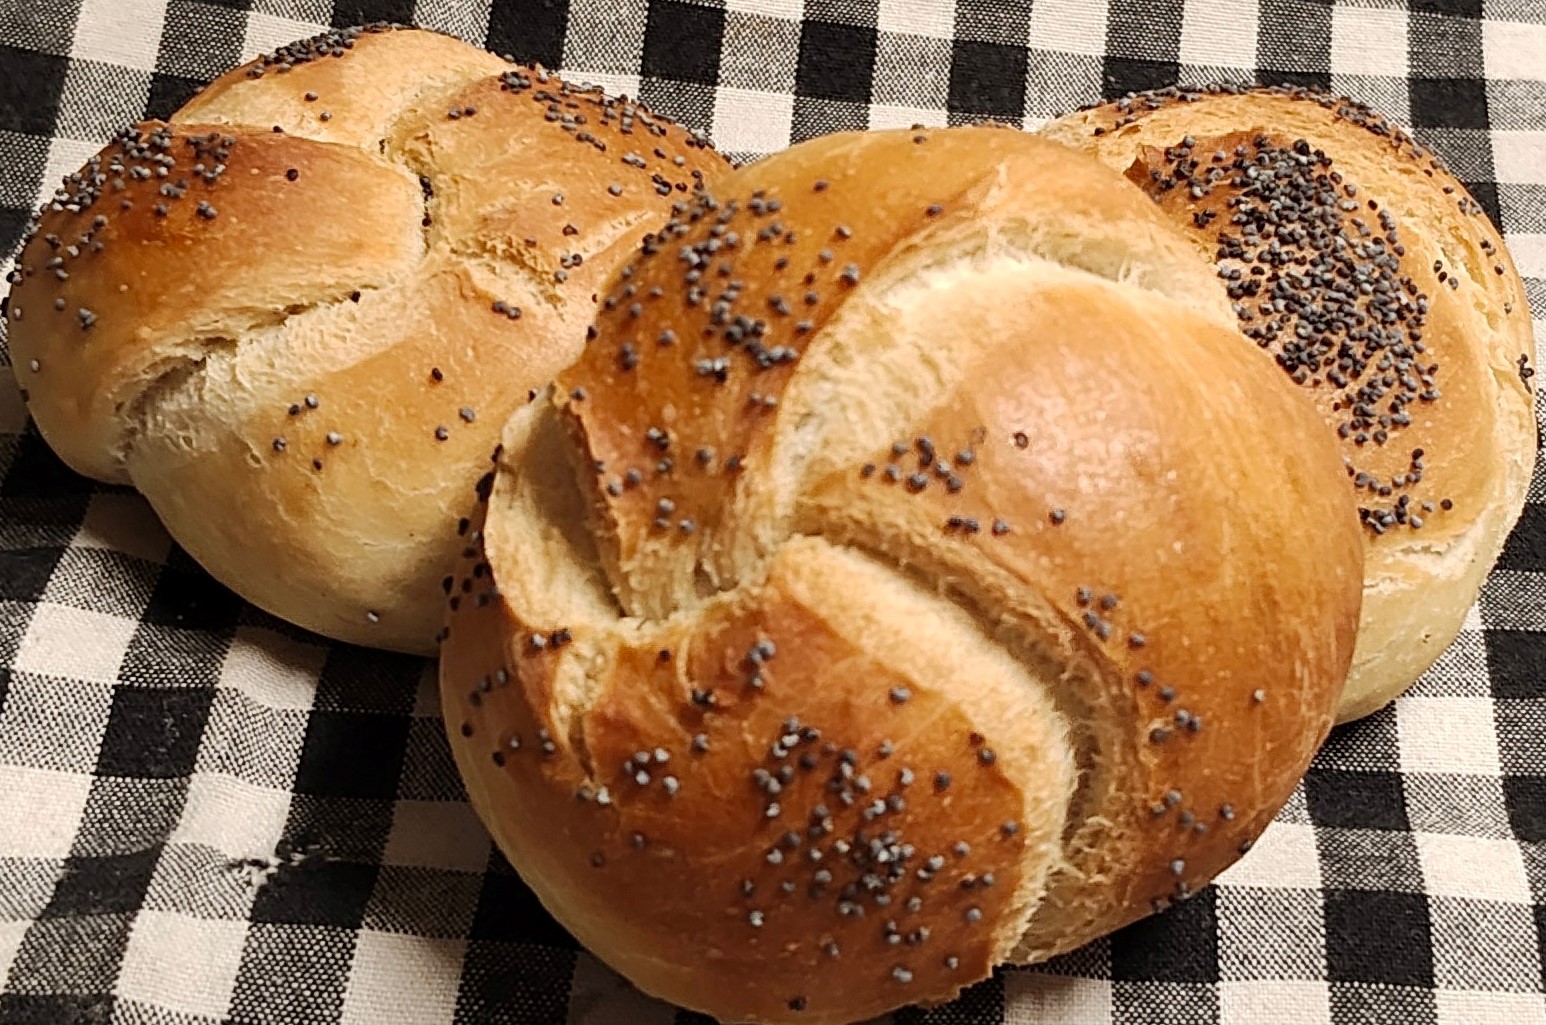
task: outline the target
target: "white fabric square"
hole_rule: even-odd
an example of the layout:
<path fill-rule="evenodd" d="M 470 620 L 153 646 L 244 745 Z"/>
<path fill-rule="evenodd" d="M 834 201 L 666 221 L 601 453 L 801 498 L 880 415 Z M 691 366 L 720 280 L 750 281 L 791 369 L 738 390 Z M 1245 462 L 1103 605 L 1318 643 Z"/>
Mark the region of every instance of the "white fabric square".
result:
<path fill-rule="evenodd" d="M 1251 886 L 1269 889 L 1287 888 L 1298 889 L 1315 889 L 1321 886 L 1321 875 L 1314 827 L 1276 821 L 1267 828 L 1250 852 L 1220 875 L 1217 881 L 1220 886 Z"/>
<path fill-rule="evenodd" d="M 265 858 L 271 855 L 282 834 L 292 796 L 287 792 L 262 787 L 225 775 L 199 773 L 190 778 L 188 791 L 181 817 L 171 838 L 172 842 L 202 844 L 235 858 Z"/>
<path fill-rule="evenodd" d="M 75 547 L 112 551 L 164 565 L 171 549 L 171 539 L 148 503 L 139 495 L 120 492 L 101 492 L 92 495 L 79 531 L 71 543 Z"/>
<path fill-rule="evenodd" d="M 65 858 L 70 852 L 91 788 L 92 776 L 0 763 L 0 857 L 33 858 Z"/>
<path fill-rule="evenodd" d="M 1105 56 L 1108 7 L 1106 3 L 1089 3 L 1084 0 L 1037 0 L 1031 11 L 1029 45 L 1033 48 L 1062 51 L 1100 56 Z"/>
<path fill-rule="evenodd" d="M 954 4 L 947 2 L 929 3 L 916 0 L 880 0 L 878 12 L 878 28 L 883 32 L 927 36 L 948 40 L 953 39 L 955 14 Z"/>
<path fill-rule="evenodd" d="M 202 919 L 169 912 L 146 910 L 139 912 L 130 933 L 117 986 L 117 995 L 179 1012 L 219 1019 L 225 1017 L 240 964 L 247 929 L 245 922 Z"/>
<path fill-rule="evenodd" d="M 26 921 L 0 921 L 0 984 L 6 979 L 22 943 L 30 923 Z"/>
<path fill-rule="evenodd" d="M 789 145 L 792 130 L 794 99 L 793 95 L 726 87 L 716 90 L 712 135 L 718 148 L 726 153 L 748 153 L 765 154 L 782 150 Z"/>
<path fill-rule="evenodd" d="M 393 821 L 383 858 L 386 864 L 481 872 L 487 865 L 491 841 L 488 833 L 470 806 L 463 802 L 401 800 L 395 804 Z"/>
<path fill-rule="evenodd" d="M 1396 708 L 1401 770 L 1405 772 L 1468 773 L 1494 775 L 1499 772 L 1498 749 L 1492 704 L 1488 699 L 1468 698 L 1431 698 L 1410 697 L 1397 701 Z"/>
<path fill-rule="evenodd" d="M 1541 58 L 1546 52 L 1546 24 L 1489 20 L 1482 23 L 1483 49 L 1486 75 L 1491 79 L 1511 79 L 1531 81 L 1546 81 L 1546 61 Z"/>
<path fill-rule="evenodd" d="M 945 127 L 948 122 L 948 112 L 942 109 L 934 109 L 906 106 L 878 104 L 870 107 L 870 128 L 874 130 L 908 128 L 919 124 L 931 127 Z"/>
<path fill-rule="evenodd" d="M 798 21 L 803 13 L 803 0 L 726 0 L 725 6 L 727 11 L 781 18 Z"/>
<path fill-rule="evenodd" d="M 167 0 L 82 0 L 71 50 L 73 57 L 130 67 L 144 71 L 154 71 L 167 7 Z"/>
<path fill-rule="evenodd" d="M 238 60 L 244 62 L 265 53 L 271 52 L 284 45 L 313 36 L 327 29 L 326 24 L 305 21 L 254 11 L 247 15 L 246 31 Z"/>
<path fill-rule="evenodd" d="M 1259 8 L 1256 0 L 1187 0 L 1183 15 L 1179 54 L 1181 63 L 1204 66 L 1254 68 L 1257 61 L 1254 43 L 1258 33 Z"/>
<path fill-rule="evenodd" d="M 423 938 L 364 930 L 358 936 L 342 1010 L 342 1025 L 419 1025 L 423 1023 L 451 1021 L 455 1015 L 462 958 L 466 948 L 466 941 Z"/>
<path fill-rule="evenodd" d="M 1329 1025 L 1331 1018 L 1329 991 L 1327 983 L 1314 981 L 1262 980 L 1246 982 L 1224 982 L 1219 987 L 1220 1025 L 1258 1025 L 1265 1022 L 1291 1022 L 1295 1025 Z"/>
<path fill-rule="evenodd" d="M 1523 861 L 1518 845 L 1511 841 L 1445 834 L 1416 833 L 1415 837 L 1424 879 L 1424 890 L 1432 895 L 1528 904 L 1532 899 Z"/>
<path fill-rule="evenodd" d="M 1493 133 L 1491 137 L 1496 178 L 1498 182 L 1529 183 L 1537 181 L 1546 167 L 1546 131 L 1502 131 Z M 1546 64 L 1546 51 L 1542 52 L 1541 62 Z M 1516 236 L 1511 236 L 1509 241 L 1511 250 Z"/>
<path fill-rule="evenodd" d="M 1446 990 L 1441 989 L 1435 992 L 1438 1025 L 1530 1025 L 1546 1025 L 1546 1005 L 1539 994 Z"/>
<path fill-rule="evenodd" d="M 577 953 L 571 982 L 566 1025 L 614 1025 L 619 1022 L 631 1025 L 672 1025 L 677 1020 L 675 1008 L 645 995 L 590 954 L 583 952 Z"/>
<path fill-rule="evenodd" d="M 43 676 L 108 683 L 116 683 L 118 671 L 138 624 L 136 620 L 44 602 L 38 605 L 17 653 L 15 664 L 17 669 Z"/>
<path fill-rule="evenodd" d="M 1005 1006 L 1004 1025 L 1043 1025 L 1052 1021 L 1062 1025 L 1109 1025 L 1112 1013 L 1113 993 L 1111 980 L 1046 974 L 1028 970 L 1011 970 L 1004 973 Z"/>
<path fill-rule="evenodd" d="M 1507 239 L 1507 243 L 1519 273 L 1526 278 L 1546 278 L 1546 233 L 1510 233 Z"/>
<path fill-rule="evenodd" d="M 1408 12 L 1403 9 L 1382 9 L 1338 5 L 1332 8 L 1331 65 L 1333 73 L 1340 74 L 1403 77 L 1408 76 Z"/>
<path fill-rule="evenodd" d="M 222 686 L 234 689 L 253 701 L 270 708 L 309 710 L 315 698 L 316 688 L 327 653 L 324 647 L 260 628 L 240 627 L 221 668 L 220 681 Z"/>

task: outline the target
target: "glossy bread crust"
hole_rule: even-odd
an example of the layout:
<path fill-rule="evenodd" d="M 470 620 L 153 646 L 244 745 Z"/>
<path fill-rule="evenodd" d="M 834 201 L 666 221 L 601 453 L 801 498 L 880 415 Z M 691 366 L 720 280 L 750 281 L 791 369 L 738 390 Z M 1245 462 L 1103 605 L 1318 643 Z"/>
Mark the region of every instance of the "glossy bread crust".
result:
<path fill-rule="evenodd" d="M 1352 654 L 1363 573 L 1358 521 L 1335 445 L 1310 402 L 1242 342 L 1213 273 L 1143 194 L 1083 155 L 1014 130 L 967 128 L 830 135 L 741 169 L 690 201 L 608 283 L 592 341 L 549 393 L 510 420 L 454 578 L 442 656 L 442 697 L 453 750 L 473 803 L 521 875 L 581 942 L 648 992 L 730 1021 L 844 1023 L 950 997 L 1006 959 L 1043 960 L 1193 893 L 1239 856 L 1288 797 L 1326 730 Z"/>
<path fill-rule="evenodd" d="M 729 168 L 702 140 L 639 107 L 431 32 L 376 26 L 330 33 L 255 60 L 216 79 L 169 120 L 127 130 L 63 185 L 19 257 L 9 303 L 11 352 L 29 409 L 48 443 L 79 473 L 140 488 L 178 542 L 222 582 L 270 613 L 333 638 L 383 648 L 431 654 L 443 597 L 441 580 L 459 548 L 454 526 L 471 511 L 471 489 L 506 419 L 577 355 L 604 275 L 698 183 Z"/>
<path fill-rule="evenodd" d="M 1337 717 L 1343 722 L 1376 711 L 1411 685 L 1452 642 L 1523 508 L 1537 442 L 1529 375 L 1533 341 L 1525 290 L 1502 239 L 1479 205 L 1432 152 L 1367 107 L 1337 97 L 1300 89 L 1220 89 L 1150 92 L 1067 116 L 1044 127 L 1043 135 L 1089 152 L 1148 192 L 1216 267 L 1229 290 L 1242 330 L 1314 399 L 1341 446 L 1366 533 L 1366 589 L 1358 652 Z"/>

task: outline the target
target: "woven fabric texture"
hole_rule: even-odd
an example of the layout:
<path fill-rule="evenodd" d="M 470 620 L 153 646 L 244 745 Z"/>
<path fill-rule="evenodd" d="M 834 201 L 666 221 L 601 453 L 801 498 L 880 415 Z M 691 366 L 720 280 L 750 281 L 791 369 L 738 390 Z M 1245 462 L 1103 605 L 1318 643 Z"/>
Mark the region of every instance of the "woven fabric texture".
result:
<path fill-rule="evenodd" d="M 493 847 L 466 803 L 447 750 L 428 662 L 332 645 L 260 614 L 215 583 L 172 543 L 138 496 L 74 477 L 43 446 L 11 382 L 0 383 L 0 1025 L 475 1025 L 480 1023 L 682 1025 L 704 1019 L 643 998 L 582 950 L 550 919 Z M 34 207 L 126 122 L 170 113 L 210 77 L 255 54 L 326 28 L 384 18 L 433 28 L 628 94 L 705 132 L 742 159 L 834 130 L 997 119 L 1030 128 L 1077 105 L 1176 82 L 1286 82 L 1342 90 L 1407 125 L 1454 169 L 1505 234 L 1529 288 L 1538 345 L 1546 338 L 1546 2 L 1526 0 L 181 0 L 0 0 L 0 253 L 10 256 Z M 946 1008 L 898 1012 L 897 1025 L 1079 1023 L 1546 1025 L 1546 476 L 1538 470 L 1526 513 L 1457 642 L 1407 696 L 1369 719 L 1335 731 L 1293 799 L 1251 854 L 1196 898 L 1050 965 L 1002 971 Z"/>

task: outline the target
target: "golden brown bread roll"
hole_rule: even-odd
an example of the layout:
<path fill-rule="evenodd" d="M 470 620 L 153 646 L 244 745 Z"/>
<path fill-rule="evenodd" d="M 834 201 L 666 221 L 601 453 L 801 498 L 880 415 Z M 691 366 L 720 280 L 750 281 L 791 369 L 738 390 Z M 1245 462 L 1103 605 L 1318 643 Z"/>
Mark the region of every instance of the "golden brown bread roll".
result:
<path fill-rule="evenodd" d="M 648 992 L 730 1021 L 850 1023 L 908 1003 L 939 1003 L 1007 959 L 1037 960 L 1072 948 L 1193 892 L 1240 855 L 1287 798 L 1328 728 L 1353 650 L 1363 572 L 1359 526 L 1336 446 L 1309 401 L 1241 341 L 1214 275 L 1143 194 L 1083 155 L 1016 131 L 968 128 L 828 136 L 743 168 L 689 201 L 608 284 L 594 340 L 548 395 L 510 420 L 456 570 L 440 669 L 446 723 L 472 803 L 538 897 L 586 946 Z"/>
<path fill-rule="evenodd" d="M 219 77 L 170 119 L 128 130 L 64 184 L 19 256 L 10 298 L 10 343 L 16 373 L 42 435 L 79 473 L 140 488 L 177 540 L 218 579 L 270 613 L 334 638 L 385 648 L 431 653 L 440 621 L 442 579 L 460 545 L 455 529 L 505 419 L 578 354 L 600 280 L 668 211 L 670 203 L 727 166 L 701 139 L 630 103 L 574 86 L 437 33 L 377 26 L 334 32 L 287 47 Z"/>
<path fill-rule="evenodd" d="M 1065 117 L 1044 127 L 1044 135 L 1088 151 L 1145 189 L 1193 238 L 1227 283 L 1242 329 L 1311 395 L 1339 437 L 1366 531 L 1366 587 L 1358 647 L 1337 719 L 1347 721 L 1377 710 L 1411 685 L 1452 642 L 1522 510 L 1536 450 L 1536 426 L 1527 372 L 1533 341 L 1526 294 L 1501 237 L 1466 190 L 1429 151 L 1375 113 L 1349 100 L 1298 89 L 1218 89 L 1142 94 Z"/>

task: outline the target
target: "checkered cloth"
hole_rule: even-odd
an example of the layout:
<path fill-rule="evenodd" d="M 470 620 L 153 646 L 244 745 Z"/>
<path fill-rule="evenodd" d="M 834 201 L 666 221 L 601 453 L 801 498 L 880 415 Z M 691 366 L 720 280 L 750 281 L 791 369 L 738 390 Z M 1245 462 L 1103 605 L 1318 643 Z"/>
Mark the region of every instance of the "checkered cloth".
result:
<path fill-rule="evenodd" d="M 493 1023 L 620 1025 L 703 1021 L 640 997 L 557 927 L 497 853 L 465 802 L 439 722 L 430 664 L 329 644 L 248 608 L 190 563 L 132 492 L 94 486 L 66 471 L 31 430 L 13 386 L 0 384 L 0 1024 L 283 1025 Z M 0 249 L 11 252 L 31 209 L 124 122 L 175 110 L 201 82 L 242 59 L 326 27 L 379 19 L 417 22 L 642 98 L 748 158 L 830 130 L 1001 119 L 1030 127 L 1086 101 L 1180 81 L 1294 82 L 1349 92 L 1410 125 L 1447 160 L 1504 232 L 1529 286 L 1538 343 L 1546 336 L 1546 5 L 1539 0 L 1034 0 L 99 0 L 0 0 Z M 1291 803 L 1249 856 L 1199 897 L 1048 966 L 1003 971 L 946 1009 L 899 1012 L 897 1023 L 1546 1023 L 1546 475 L 1537 473 L 1530 506 L 1457 643 L 1405 699 L 1333 736 Z"/>

